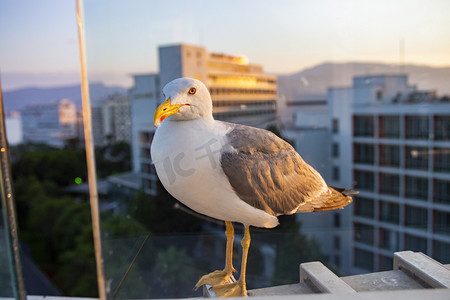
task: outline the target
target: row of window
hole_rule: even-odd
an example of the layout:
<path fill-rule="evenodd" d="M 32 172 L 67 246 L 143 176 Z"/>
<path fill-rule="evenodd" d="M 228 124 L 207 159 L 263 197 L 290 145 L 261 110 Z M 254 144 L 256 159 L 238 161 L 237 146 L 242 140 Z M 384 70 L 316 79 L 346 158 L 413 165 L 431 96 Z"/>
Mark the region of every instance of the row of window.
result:
<path fill-rule="evenodd" d="M 450 172 L 450 149 L 444 148 L 433 148 L 413 146 L 383 145 L 377 145 L 362 143 L 353 143 L 353 162 L 360 164 L 377 165 L 391 167 L 399 167 L 403 166 L 408 169 L 428 170 L 431 159 L 433 162 L 433 170 L 436 172 Z M 339 143 L 333 143 L 332 148 L 332 154 L 334 158 L 339 156 Z"/>
<path fill-rule="evenodd" d="M 401 205 L 399 204 L 381 200 L 376 203 L 373 199 L 362 197 L 356 197 L 354 203 L 354 215 L 356 216 L 373 219 L 388 223 L 399 225 L 403 225 L 414 228 L 426 230 L 428 227 L 428 209 L 409 205 L 404 205 L 403 218 L 401 218 Z M 445 211 L 433 210 L 432 213 L 432 228 L 433 232 L 441 234 L 450 235 L 450 213 Z M 376 216 L 375 205 L 378 205 L 378 214 Z"/>
<path fill-rule="evenodd" d="M 427 240 L 424 238 L 407 234 L 404 235 L 404 243 L 403 247 L 398 246 L 400 233 L 380 228 L 379 231 L 379 247 L 391 251 L 396 251 L 409 250 L 427 253 L 440 262 L 444 264 L 450 263 L 450 243 L 434 240 L 432 242 L 433 251 L 427 251 Z M 379 255 L 378 260 L 378 265 L 374 266 L 375 258 L 375 253 L 356 247 L 354 249 L 354 266 L 365 269 L 369 271 L 383 271 L 392 270 L 393 264 L 392 258 L 383 255 Z M 371 228 L 360 228 L 359 238 L 363 235 L 365 239 L 371 240 Z M 360 225 L 355 224 L 355 228 Z M 355 239 L 357 236 L 355 232 Z M 360 239 L 359 242 L 363 242 Z"/>
<path fill-rule="evenodd" d="M 403 126 L 401 116 L 381 116 L 377 117 L 371 116 L 353 116 L 353 136 L 358 137 L 368 137 L 391 138 L 397 139 L 403 136 L 407 139 L 413 139 L 426 140 L 430 139 L 439 140 L 450 140 L 450 115 L 430 116 L 424 116 L 418 115 L 414 116 L 405 116 Z M 338 132 L 338 123 L 333 120 L 333 132 Z M 433 128 L 431 128 L 430 121 L 433 120 Z M 376 119 L 378 125 L 378 129 L 376 132 Z"/>
<path fill-rule="evenodd" d="M 244 106 L 248 107 L 269 106 L 275 108 L 276 106 L 276 100 L 269 100 L 267 101 L 214 101 L 213 104 L 214 107 L 237 107 Z"/>
<path fill-rule="evenodd" d="M 237 117 L 250 116 L 254 116 L 267 117 L 271 119 L 275 117 L 276 111 L 275 109 L 265 109 L 263 110 L 254 110 L 248 111 L 244 110 L 238 111 L 230 111 L 213 113 L 214 118 L 220 120 L 227 120 L 232 119 Z"/>
<path fill-rule="evenodd" d="M 241 88 L 210 88 L 210 93 L 213 99 L 215 95 L 258 95 L 262 94 L 267 95 L 276 95 L 276 90 L 274 89 L 261 89 Z"/>
<path fill-rule="evenodd" d="M 403 179 L 404 193 L 403 197 L 427 201 L 429 192 L 429 179 L 426 177 L 411 176 L 405 175 Z M 379 182 L 377 191 L 381 194 L 400 196 L 401 176 L 397 174 L 383 173 L 379 173 L 378 178 Z M 438 203 L 450 204 L 450 181 L 447 180 L 433 179 L 431 185 L 433 202 Z M 374 172 L 361 170 L 354 170 L 354 185 L 357 190 L 375 192 L 375 176 Z"/>
<path fill-rule="evenodd" d="M 154 132 L 145 131 L 141 131 L 140 133 L 139 131 L 139 143 L 142 144 L 150 145 L 153 139 L 154 133 Z"/>

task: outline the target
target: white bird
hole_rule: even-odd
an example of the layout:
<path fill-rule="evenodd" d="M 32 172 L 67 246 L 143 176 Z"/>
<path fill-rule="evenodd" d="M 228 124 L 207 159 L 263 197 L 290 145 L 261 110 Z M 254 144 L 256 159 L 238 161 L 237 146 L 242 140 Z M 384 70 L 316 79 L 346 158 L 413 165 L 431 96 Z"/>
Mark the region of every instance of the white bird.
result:
<path fill-rule="evenodd" d="M 225 221 L 227 241 L 225 269 L 202 276 L 195 287 L 210 283 L 218 296 L 247 296 L 245 278 L 247 255 L 250 242 L 249 226 L 272 228 L 279 224 L 277 216 L 305 212 L 321 211 L 342 208 L 353 200 L 348 196 L 357 192 L 350 190 L 336 189 L 328 186 L 319 173 L 306 163 L 290 144 L 268 131 L 252 127 L 213 120 L 211 97 L 205 85 L 200 81 L 189 78 L 179 78 L 168 83 L 162 90 L 166 100 L 157 109 L 154 116 L 154 123 L 157 128 L 151 147 L 151 154 L 159 179 L 168 192 L 182 203 L 199 213 Z M 227 283 L 235 270 L 232 264 L 232 256 L 234 232 L 232 222 L 243 223 L 245 230 L 244 236 L 241 242 L 243 251 L 240 277 L 237 282 Z"/>

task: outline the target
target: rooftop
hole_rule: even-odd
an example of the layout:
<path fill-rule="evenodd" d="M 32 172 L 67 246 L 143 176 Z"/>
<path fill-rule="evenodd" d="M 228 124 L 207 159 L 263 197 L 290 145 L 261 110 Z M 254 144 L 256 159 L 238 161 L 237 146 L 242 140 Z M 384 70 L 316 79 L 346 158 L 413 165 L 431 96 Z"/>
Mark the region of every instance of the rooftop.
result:
<path fill-rule="evenodd" d="M 436 299 L 450 299 L 450 265 L 443 265 L 420 252 L 405 251 L 394 253 L 393 270 L 389 271 L 342 277 L 337 276 L 320 262 L 312 262 L 300 264 L 300 283 L 259 289 L 248 291 L 249 297 L 270 296 L 276 296 L 278 300 L 280 296 L 286 296 L 282 299 L 300 299 L 299 294 L 302 300 L 315 299 L 344 299 L 364 299 L 408 299 L 412 300 L 429 298 Z M 214 293 L 205 287 L 204 292 L 205 297 L 215 297 Z"/>

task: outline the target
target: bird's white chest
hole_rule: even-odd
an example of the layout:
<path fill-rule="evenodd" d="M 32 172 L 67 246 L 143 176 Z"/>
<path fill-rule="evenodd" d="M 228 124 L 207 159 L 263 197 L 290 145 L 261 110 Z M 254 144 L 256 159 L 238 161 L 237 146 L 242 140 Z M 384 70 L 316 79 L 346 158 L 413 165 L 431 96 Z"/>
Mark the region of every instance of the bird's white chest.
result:
<path fill-rule="evenodd" d="M 221 169 L 220 162 L 221 149 L 224 143 L 223 138 L 223 134 L 218 134 L 216 130 L 205 127 L 198 128 L 202 125 L 197 123 L 182 125 L 187 122 L 167 122 L 156 131 L 152 146 L 152 158 L 159 178 L 166 189 L 176 198 L 187 205 L 195 209 L 197 202 L 202 201 L 204 206 L 204 197 L 208 196 L 217 184 L 224 182 L 225 176 Z"/>
<path fill-rule="evenodd" d="M 157 169 L 164 172 L 157 172 L 160 176 L 160 180 L 169 186 L 177 186 L 196 180 L 206 172 L 215 171 L 220 168 L 220 156 L 223 142 L 219 136 L 212 131 L 204 130 L 200 131 L 194 126 L 176 126 L 171 124 L 180 122 L 168 122 L 168 126 L 162 127 L 157 129 L 152 145 L 152 159 Z"/>

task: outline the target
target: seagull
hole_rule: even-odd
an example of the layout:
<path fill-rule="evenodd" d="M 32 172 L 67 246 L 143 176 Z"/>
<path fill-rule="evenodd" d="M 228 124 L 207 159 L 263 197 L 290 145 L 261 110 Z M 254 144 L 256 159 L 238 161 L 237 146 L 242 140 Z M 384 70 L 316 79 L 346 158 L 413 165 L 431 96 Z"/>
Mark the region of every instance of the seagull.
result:
<path fill-rule="evenodd" d="M 353 190 L 339 189 L 328 186 L 320 174 L 303 160 L 290 144 L 269 131 L 253 127 L 214 120 L 212 100 L 208 89 L 201 81 L 190 78 L 178 78 L 168 83 L 163 89 L 164 101 L 156 110 L 154 116 L 154 124 L 157 128 L 151 146 L 151 156 L 158 176 L 165 189 L 173 196 L 194 211 L 225 222 L 227 240 L 225 266 L 223 270 L 217 270 L 200 278 L 195 288 L 207 284 L 212 285 L 212 290 L 220 297 L 247 296 L 245 277 L 248 251 L 250 244 L 250 226 L 273 228 L 279 224 L 277 217 L 281 215 L 329 210 L 342 208 L 353 201 L 350 196 L 358 192 Z M 241 241 L 242 249 L 242 260 L 239 281 L 231 282 L 230 278 L 235 271 L 232 262 L 234 231 L 233 222 L 242 223 L 244 227 L 244 235 Z"/>

